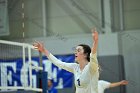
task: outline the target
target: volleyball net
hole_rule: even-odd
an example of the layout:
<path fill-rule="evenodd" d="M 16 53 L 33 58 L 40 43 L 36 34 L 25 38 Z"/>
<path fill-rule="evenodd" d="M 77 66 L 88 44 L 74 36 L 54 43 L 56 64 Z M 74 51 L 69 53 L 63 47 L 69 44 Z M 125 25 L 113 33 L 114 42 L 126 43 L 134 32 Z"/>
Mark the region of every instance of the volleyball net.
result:
<path fill-rule="evenodd" d="M 0 92 L 4 91 L 21 90 L 26 90 L 40 92 L 45 93 L 47 92 L 43 92 L 43 89 L 38 87 L 39 84 L 37 84 L 38 80 L 37 72 L 42 72 L 43 75 L 39 76 L 45 80 L 47 80 L 47 73 L 44 73 L 43 71 L 43 67 L 39 66 L 39 62 L 36 62 L 32 59 L 33 55 L 35 54 L 39 54 L 38 51 L 34 50 L 33 46 L 29 44 L 16 42 L 1 40 L 0 41 Z M 47 87 L 47 85 L 43 86 L 42 84 L 42 87 Z M 47 83 L 47 81 L 43 82 L 46 83 Z M 37 60 L 39 61 L 39 59 Z"/>

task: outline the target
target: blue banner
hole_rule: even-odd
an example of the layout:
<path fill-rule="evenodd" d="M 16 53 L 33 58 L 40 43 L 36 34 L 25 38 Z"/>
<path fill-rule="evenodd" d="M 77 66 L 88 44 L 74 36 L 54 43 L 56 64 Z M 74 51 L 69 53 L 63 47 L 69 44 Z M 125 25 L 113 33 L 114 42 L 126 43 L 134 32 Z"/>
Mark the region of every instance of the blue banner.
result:
<path fill-rule="evenodd" d="M 29 63 L 27 58 L 26 61 L 25 68 L 23 67 L 23 63 L 22 58 L 20 58 L 16 59 L 4 60 L 0 59 L 0 86 L 22 86 L 27 85 L 27 87 L 30 83 L 29 78 Z M 47 71 L 48 73 L 48 78 L 49 78 L 53 79 L 54 85 L 54 87 L 59 88 L 57 89 L 72 87 L 73 83 L 73 74 L 62 69 L 57 67 L 54 65 L 44 56 L 43 59 L 43 67 L 44 71 Z M 70 62 L 68 63 L 74 62 L 74 55 L 58 55 L 60 56 L 55 56 L 60 60 L 61 60 L 65 62 Z M 37 77 L 36 75 L 38 71 L 34 70 L 31 72 L 33 73 L 33 77 L 31 78 L 33 78 L 32 83 L 33 81 L 33 87 L 37 87 Z M 38 66 L 39 66 L 39 58 L 37 57 L 32 57 L 32 61 L 33 65 Z M 24 76 L 24 72 L 25 70 L 25 74 Z"/>

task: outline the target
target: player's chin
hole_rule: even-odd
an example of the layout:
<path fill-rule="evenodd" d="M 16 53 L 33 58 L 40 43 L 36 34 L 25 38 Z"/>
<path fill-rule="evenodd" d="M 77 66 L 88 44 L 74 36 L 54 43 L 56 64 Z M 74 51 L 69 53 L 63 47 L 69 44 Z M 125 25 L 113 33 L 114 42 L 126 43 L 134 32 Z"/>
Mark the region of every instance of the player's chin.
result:
<path fill-rule="evenodd" d="M 79 60 L 75 59 L 75 62 L 78 63 L 78 61 Z"/>
<path fill-rule="evenodd" d="M 77 59 L 77 58 L 75 58 L 75 62 L 79 61 Z"/>

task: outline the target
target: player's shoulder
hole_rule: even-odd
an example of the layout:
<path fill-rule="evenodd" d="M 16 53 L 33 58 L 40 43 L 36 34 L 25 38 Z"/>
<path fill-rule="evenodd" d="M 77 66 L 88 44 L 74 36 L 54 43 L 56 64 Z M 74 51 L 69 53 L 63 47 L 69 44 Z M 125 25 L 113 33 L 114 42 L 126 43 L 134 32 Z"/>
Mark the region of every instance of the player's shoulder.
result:
<path fill-rule="evenodd" d="M 104 89 L 109 88 L 111 83 L 107 81 L 103 80 L 99 80 L 98 82 L 98 86 L 103 88 Z"/>

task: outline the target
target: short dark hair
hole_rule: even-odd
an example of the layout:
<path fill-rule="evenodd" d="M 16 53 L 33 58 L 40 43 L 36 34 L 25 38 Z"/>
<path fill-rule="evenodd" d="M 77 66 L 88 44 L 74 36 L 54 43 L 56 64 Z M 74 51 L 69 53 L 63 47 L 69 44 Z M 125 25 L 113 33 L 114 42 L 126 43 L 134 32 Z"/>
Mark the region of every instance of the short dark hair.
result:
<path fill-rule="evenodd" d="M 47 79 L 51 81 L 51 83 L 53 83 L 53 79 Z"/>
<path fill-rule="evenodd" d="M 90 56 L 91 50 L 90 46 L 89 46 L 85 44 L 80 44 L 77 46 L 82 46 L 84 51 L 84 54 L 87 54 L 87 58 L 86 58 L 90 63 Z"/>

